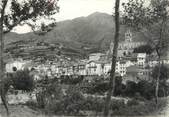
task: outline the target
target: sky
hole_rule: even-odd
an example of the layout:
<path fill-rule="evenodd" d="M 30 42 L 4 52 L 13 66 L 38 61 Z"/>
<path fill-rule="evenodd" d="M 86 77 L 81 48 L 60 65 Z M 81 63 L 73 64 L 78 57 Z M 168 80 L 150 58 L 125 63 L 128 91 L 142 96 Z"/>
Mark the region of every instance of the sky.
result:
<path fill-rule="evenodd" d="M 83 16 L 87 16 L 95 12 L 100 12 L 110 14 L 112 14 L 114 6 L 115 0 L 59 0 L 59 2 L 58 4 L 60 8 L 60 12 L 56 14 L 55 19 L 56 17 L 56 21 L 59 21 L 68 20 Z M 13 32 L 22 33 L 26 33 L 31 31 L 31 29 L 27 26 L 17 26 L 13 31 Z M 125 0 L 120 0 L 123 1 L 127 1 Z"/>
<path fill-rule="evenodd" d="M 110 14 L 112 14 L 113 10 L 114 2 L 116 0 L 60 0 L 59 3 L 60 8 L 60 12 L 57 16 L 58 18 L 56 19 L 61 20 L 71 19 L 82 16 L 87 16 L 93 13 L 94 12 L 102 12 Z"/>

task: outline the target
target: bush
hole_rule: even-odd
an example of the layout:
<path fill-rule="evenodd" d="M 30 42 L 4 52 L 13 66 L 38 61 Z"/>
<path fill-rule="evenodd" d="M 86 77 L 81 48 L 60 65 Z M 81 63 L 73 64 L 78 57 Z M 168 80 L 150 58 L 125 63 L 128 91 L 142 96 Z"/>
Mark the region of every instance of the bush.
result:
<path fill-rule="evenodd" d="M 39 108 L 48 108 L 50 107 L 57 102 L 59 102 L 63 97 L 64 96 L 62 90 L 61 86 L 57 84 L 59 83 L 55 82 L 50 84 L 49 83 L 46 87 L 42 87 L 42 91 L 38 92 L 36 95 L 36 97 Z"/>
<path fill-rule="evenodd" d="M 136 104 L 136 102 L 134 99 L 132 102 L 128 102 L 131 104 L 126 104 L 128 105 L 119 109 L 121 110 L 117 110 L 113 111 L 112 116 L 116 115 L 121 116 L 125 116 L 123 115 L 128 116 L 146 116 L 150 114 L 155 113 L 162 109 L 164 109 L 165 106 L 166 108 L 167 100 L 168 99 L 160 99 L 158 104 L 157 107 L 159 108 L 156 108 L 156 105 L 154 100 L 150 101 L 145 101 L 144 103 Z"/>
<path fill-rule="evenodd" d="M 108 91 L 109 87 L 109 81 L 106 80 L 101 77 L 96 77 L 98 78 L 94 78 L 93 81 L 89 82 L 85 84 L 85 87 L 87 87 L 86 89 L 86 93 L 93 94 L 98 94 L 102 95 L 106 92 Z M 117 96 L 121 95 L 123 91 L 122 78 L 123 77 L 116 77 L 115 84 L 116 82 L 115 88 L 114 95 Z"/>
<path fill-rule="evenodd" d="M 139 105 L 139 101 L 135 99 L 131 99 L 133 100 L 129 100 L 127 103 L 127 106 L 132 106 Z"/>
<path fill-rule="evenodd" d="M 83 110 L 94 111 L 101 112 L 104 107 L 104 101 L 105 103 L 104 99 L 100 98 L 97 98 L 95 97 L 90 96 L 86 98 L 83 106 Z"/>
<path fill-rule="evenodd" d="M 31 108 L 35 110 L 39 107 L 38 106 L 37 102 L 33 101 L 28 101 L 24 104 Z"/>
<path fill-rule="evenodd" d="M 134 96 L 137 91 L 137 84 L 136 83 L 132 81 L 128 81 L 126 85 L 126 87 L 124 91 L 124 94 L 125 96 L 134 97 Z"/>
<path fill-rule="evenodd" d="M 66 92 L 66 95 L 63 95 L 63 92 L 61 86 L 56 83 L 51 83 L 53 84 L 50 84 L 41 92 L 37 94 L 37 98 L 38 106 L 43 109 L 48 114 L 54 114 L 61 115 L 59 114 L 70 115 L 80 115 L 80 111 L 83 110 L 83 106 L 85 99 L 80 91 L 78 87 L 74 86 L 70 86 Z"/>
<path fill-rule="evenodd" d="M 80 76 L 72 75 L 70 76 L 61 76 L 61 82 L 62 84 L 75 85 L 82 82 L 84 78 L 84 76 Z"/>
<path fill-rule="evenodd" d="M 22 70 L 24 71 L 20 70 L 22 71 L 18 71 L 15 73 L 11 73 L 13 74 L 8 75 L 9 78 L 10 76 L 13 82 L 13 85 L 14 89 L 19 90 L 32 91 L 33 90 L 35 85 L 34 80 L 32 75 L 30 75 L 30 71 L 28 70 Z"/>
<path fill-rule="evenodd" d="M 145 80 L 138 82 L 137 85 L 137 92 L 139 92 L 141 96 L 149 100 L 153 98 L 155 93 L 155 88 L 153 84 L 147 81 L 143 81 Z"/>
<path fill-rule="evenodd" d="M 110 105 L 110 109 L 113 111 L 119 110 L 124 107 L 125 107 L 125 104 L 123 100 L 112 100 Z"/>
<path fill-rule="evenodd" d="M 66 96 L 64 98 L 64 103 L 63 101 L 64 105 L 64 109 L 66 114 L 71 115 L 76 115 L 81 113 L 79 113 L 82 109 L 83 111 L 83 106 L 85 99 L 82 93 L 79 88 L 79 87 L 74 86 L 70 86 L 68 90 L 66 92 Z"/>

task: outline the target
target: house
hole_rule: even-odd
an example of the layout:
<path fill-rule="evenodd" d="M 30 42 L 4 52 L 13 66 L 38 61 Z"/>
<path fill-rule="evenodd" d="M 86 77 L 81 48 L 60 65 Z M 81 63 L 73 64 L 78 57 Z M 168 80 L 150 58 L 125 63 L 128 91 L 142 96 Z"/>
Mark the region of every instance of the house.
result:
<path fill-rule="evenodd" d="M 150 68 L 152 68 L 156 66 L 157 64 L 158 66 L 159 60 L 159 59 L 156 52 L 154 52 L 146 58 L 148 58 L 148 64 Z M 169 54 L 167 49 L 165 53 L 163 53 L 163 54 L 160 58 L 160 63 L 163 64 L 169 64 Z"/>
<path fill-rule="evenodd" d="M 120 74 L 122 76 L 124 76 L 126 73 L 126 69 L 127 65 L 125 60 L 121 60 L 123 61 L 118 61 L 116 65 L 117 67 L 116 72 Z"/>
<path fill-rule="evenodd" d="M 86 66 L 85 63 L 82 63 L 78 65 L 78 75 L 87 75 L 86 70 L 86 68 L 85 70 Z"/>
<path fill-rule="evenodd" d="M 104 68 L 103 73 L 105 75 L 109 73 L 111 69 L 111 62 L 108 62 L 104 64 Z"/>
<path fill-rule="evenodd" d="M 103 67 L 104 63 L 100 61 L 89 61 L 86 66 L 87 71 L 87 75 L 99 75 L 99 76 L 103 74 L 104 66 Z"/>
<path fill-rule="evenodd" d="M 127 67 L 134 65 L 134 63 L 132 61 L 123 59 L 124 60 L 121 60 L 117 61 L 116 66 L 116 73 L 119 73 L 122 77 L 126 74 L 127 70 Z"/>
<path fill-rule="evenodd" d="M 140 67 L 144 68 L 146 65 L 146 57 L 147 57 L 146 53 L 138 53 L 137 58 L 137 65 Z"/>
<path fill-rule="evenodd" d="M 164 54 L 166 55 L 161 56 L 161 60 L 163 64 L 169 64 L 169 53 Z"/>
<path fill-rule="evenodd" d="M 151 68 L 155 67 L 158 63 L 158 58 L 156 57 L 152 57 L 152 56 L 148 58 L 148 64 L 150 68 Z"/>
<path fill-rule="evenodd" d="M 26 65 L 30 63 L 32 61 L 26 61 L 21 59 L 19 60 L 20 59 L 12 61 L 11 61 L 7 63 L 5 67 L 6 71 L 6 72 L 11 73 L 18 70 L 23 70 L 26 66 Z"/>
<path fill-rule="evenodd" d="M 93 53 L 89 55 L 89 61 L 97 61 L 106 55 L 102 53 Z"/>

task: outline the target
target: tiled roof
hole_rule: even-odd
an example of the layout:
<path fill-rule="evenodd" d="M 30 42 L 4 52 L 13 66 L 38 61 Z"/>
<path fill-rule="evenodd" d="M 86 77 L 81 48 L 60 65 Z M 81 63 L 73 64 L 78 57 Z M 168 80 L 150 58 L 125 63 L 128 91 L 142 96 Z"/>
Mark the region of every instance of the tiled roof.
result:
<path fill-rule="evenodd" d="M 101 61 L 97 60 L 93 60 L 88 62 L 89 63 L 93 62 L 99 64 L 103 64 L 110 63 L 110 61 Z"/>

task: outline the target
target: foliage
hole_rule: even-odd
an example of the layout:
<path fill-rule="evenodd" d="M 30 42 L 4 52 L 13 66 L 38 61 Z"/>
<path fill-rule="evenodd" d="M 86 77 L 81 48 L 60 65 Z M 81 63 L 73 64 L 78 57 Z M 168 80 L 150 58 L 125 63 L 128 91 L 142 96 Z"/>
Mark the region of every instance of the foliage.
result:
<path fill-rule="evenodd" d="M 94 94 L 99 94 L 103 95 L 104 93 L 108 91 L 109 88 L 108 79 L 105 79 L 101 77 L 96 77 L 98 78 L 93 78 L 91 82 L 88 82 L 84 81 L 81 83 L 82 87 L 85 87 L 85 93 Z M 116 96 L 121 95 L 123 88 L 122 81 L 122 77 L 116 77 L 115 80 L 116 85 L 115 86 L 115 90 L 114 95 Z"/>
<path fill-rule="evenodd" d="M 15 88 L 13 89 L 19 90 L 32 91 L 34 89 L 35 85 L 35 83 L 32 75 L 30 75 L 31 71 L 27 70 L 22 70 L 18 71 L 15 73 L 10 74 L 9 78 L 10 77 L 11 77 L 12 83 L 11 85 Z"/>
<path fill-rule="evenodd" d="M 144 27 L 148 27 L 147 28 L 153 24 L 158 22 L 162 19 L 168 15 L 167 10 L 167 8 L 169 4 L 168 0 L 152 0 L 150 3 L 150 5 L 144 5 L 146 4 L 145 1 L 141 0 L 131 0 L 127 3 L 124 3 L 122 4 L 124 9 L 123 17 L 124 21 L 125 24 L 135 28 L 140 29 Z"/>
<path fill-rule="evenodd" d="M 51 20 L 50 16 L 51 16 L 57 13 L 59 9 L 59 8 L 56 3 L 48 0 L 27 0 L 29 1 L 24 0 L 21 2 L 17 0 L 13 0 L 11 1 L 3 1 L 2 4 L 1 8 L 5 7 L 7 6 L 2 6 L 6 3 L 9 3 L 10 5 L 9 7 L 11 12 L 5 13 L 4 16 L 3 25 L 4 23 L 4 30 L 3 28 L 4 33 L 10 32 L 13 28 L 19 24 L 27 24 L 33 28 L 35 28 L 35 25 L 32 25 L 32 23 L 26 21 L 30 20 L 34 23 L 42 17 L 46 19 Z M 44 27 L 44 24 L 42 24 L 42 27 Z M 8 8 L 3 8 L 5 9 L 9 8 L 7 7 Z M 41 29 L 44 30 L 44 28 Z"/>
<path fill-rule="evenodd" d="M 162 64 L 160 70 L 160 77 L 159 77 L 161 82 L 164 81 L 166 81 L 169 77 L 169 69 L 166 65 Z M 156 80 L 158 76 L 159 66 L 155 66 L 153 70 L 152 71 L 152 76 L 154 79 L 155 80 Z"/>
<path fill-rule="evenodd" d="M 125 96 L 134 97 L 134 96 L 137 91 L 137 84 L 136 83 L 132 81 L 128 81 L 126 84 L 126 89 L 125 87 L 124 94 Z"/>
<path fill-rule="evenodd" d="M 140 94 L 142 96 L 147 99 L 152 99 L 154 96 L 155 89 L 155 85 L 154 85 L 151 83 L 147 81 L 141 80 L 143 81 L 138 82 L 137 85 L 137 90 Z"/>
<path fill-rule="evenodd" d="M 136 48 L 135 47 L 133 52 L 136 53 L 142 53 L 151 54 L 153 52 L 153 48 L 149 45 L 144 45 L 140 46 Z"/>
<path fill-rule="evenodd" d="M 155 94 L 155 83 L 153 82 L 148 81 L 144 80 L 142 80 L 137 83 L 130 81 L 128 81 L 127 85 L 126 83 L 126 87 L 122 93 L 123 96 L 134 97 L 136 99 L 144 101 L 145 99 L 150 100 L 151 100 L 155 97 L 154 92 Z M 159 88 L 159 92 L 158 96 L 160 97 L 164 97 L 169 95 L 169 87 L 167 82 L 163 82 L 165 81 L 164 80 L 160 81 Z"/>
<path fill-rule="evenodd" d="M 83 105 L 85 99 L 82 93 L 79 88 L 79 87 L 74 86 L 70 86 L 68 90 L 66 92 L 66 96 L 64 98 L 64 108 L 67 114 L 72 115 L 79 114 L 80 110 L 82 109 Z"/>
<path fill-rule="evenodd" d="M 82 110 L 83 104 L 84 102 L 84 98 L 78 87 L 74 86 L 70 86 L 66 91 L 64 96 L 62 88 L 57 84 L 59 83 L 54 83 L 50 85 L 46 88 L 46 89 L 41 92 L 37 94 L 37 101 L 40 108 L 44 109 L 46 113 L 52 113 L 60 115 L 60 114 L 71 115 L 76 115 L 80 114 L 80 110 Z"/>
<path fill-rule="evenodd" d="M 129 100 L 127 103 L 127 106 L 132 106 L 139 105 L 139 101 L 135 99 L 131 99 L 133 100 Z"/>
<path fill-rule="evenodd" d="M 169 87 L 167 81 L 169 77 L 169 70 L 168 66 L 167 66 L 163 64 L 162 64 L 160 69 L 159 80 L 159 87 L 160 89 L 158 90 L 164 93 L 162 94 L 163 96 L 168 95 Z M 153 70 L 152 71 L 152 75 L 154 82 L 156 81 L 158 76 L 159 66 L 155 66 Z"/>
<path fill-rule="evenodd" d="M 158 104 L 157 107 L 155 103 L 152 99 L 152 101 L 145 101 L 144 103 L 134 104 L 135 102 L 136 101 L 132 102 L 133 103 L 132 104 L 128 104 L 128 105 L 123 107 L 119 110 L 117 110 L 113 111 L 111 115 L 114 116 L 112 115 L 125 116 L 123 115 L 128 116 L 146 116 L 150 114 L 159 112 L 159 110 L 161 110 L 165 108 L 167 103 L 167 99 L 166 98 L 164 99 L 160 99 Z M 128 102 L 130 103 L 131 103 L 131 102 Z"/>
<path fill-rule="evenodd" d="M 110 107 L 110 108 L 112 111 L 116 111 L 119 110 L 120 112 L 120 109 L 125 107 L 125 104 L 123 100 L 111 100 L 110 104 L 111 102 Z"/>
<path fill-rule="evenodd" d="M 152 49 L 156 50 L 157 54 L 164 54 L 163 51 L 165 52 L 166 47 L 168 47 L 168 37 L 169 33 L 167 29 L 168 27 L 168 18 L 167 20 L 168 15 L 169 1 L 167 0 L 151 0 L 150 4 L 148 5 L 144 5 L 146 4 L 145 1 L 141 0 L 131 0 L 127 3 L 123 3 L 123 7 L 124 11 L 123 16 L 123 23 L 128 26 L 129 26 L 141 32 L 147 38 Z"/>
<path fill-rule="evenodd" d="M 125 87 L 124 86 L 122 83 L 122 77 L 116 77 L 115 80 L 115 85 L 114 96 L 118 96 L 122 95 L 123 91 Z"/>
<path fill-rule="evenodd" d="M 53 103 L 53 104 L 59 100 L 63 98 L 63 94 L 60 84 L 59 86 L 57 82 L 53 82 L 55 83 L 51 83 L 46 86 L 43 86 L 41 91 L 36 94 L 37 102 L 40 108 L 46 108 L 50 107 L 49 105 Z"/>
<path fill-rule="evenodd" d="M 92 111 L 90 110 L 94 111 L 101 112 L 104 106 L 104 99 L 96 97 L 95 97 L 90 96 L 86 97 L 84 104 L 83 109 L 87 111 Z"/>
<path fill-rule="evenodd" d="M 127 3 L 123 3 L 124 13 L 123 17 L 124 21 L 124 24 L 128 25 L 144 33 L 142 34 L 145 35 L 146 35 L 153 49 L 155 50 L 158 57 L 158 61 L 161 61 L 161 56 L 165 55 L 166 54 L 166 50 L 168 47 L 168 34 L 169 36 L 168 27 L 168 16 L 169 1 L 167 0 L 151 0 L 149 6 L 145 6 L 143 0 L 131 0 Z M 159 89 L 160 82 L 159 82 L 161 74 L 161 72 L 159 75 L 159 72 L 155 72 L 158 74 L 154 83 L 155 85 L 156 83 L 155 89 L 155 93 L 156 103 L 158 103 Z M 161 68 L 160 66 L 159 71 L 161 71 L 160 68 Z M 161 63 L 158 65 L 161 66 Z"/>
<path fill-rule="evenodd" d="M 83 81 L 84 77 L 85 76 L 77 76 L 74 75 L 70 76 L 61 76 L 61 84 L 67 84 L 74 85 L 79 83 Z"/>

